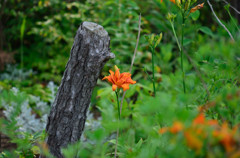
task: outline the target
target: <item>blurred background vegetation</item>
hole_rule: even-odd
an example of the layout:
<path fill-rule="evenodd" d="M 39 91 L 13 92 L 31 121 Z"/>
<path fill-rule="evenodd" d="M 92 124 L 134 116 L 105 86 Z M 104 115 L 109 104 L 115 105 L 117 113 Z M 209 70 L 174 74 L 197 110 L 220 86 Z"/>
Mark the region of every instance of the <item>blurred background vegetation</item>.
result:
<path fill-rule="evenodd" d="M 117 64 L 124 69 L 129 63 L 135 46 L 138 26 L 138 14 L 142 13 L 142 34 L 157 33 L 164 32 L 163 45 L 163 54 L 167 48 L 169 53 L 164 57 L 171 61 L 177 53 L 173 53 L 176 46 L 169 22 L 166 20 L 166 16 L 170 9 L 177 14 L 177 8 L 167 1 L 161 4 L 159 0 L 141 1 L 109 0 L 105 1 L 97 0 L 88 0 L 77 2 L 72 1 L 48 0 L 41 1 L 1 0 L 0 25 L 1 72 L 5 71 L 4 65 L 11 62 L 15 62 L 20 68 L 22 63 L 23 70 L 27 70 L 31 69 L 38 74 L 32 76 L 31 82 L 36 83 L 43 83 L 51 80 L 59 83 L 67 61 L 69 56 L 70 49 L 77 29 L 82 21 L 93 21 L 103 26 L 108 31 L 111 38 L 111 49 L 116 55 L 116 59 L 109 62 L 107 66 Z M 197 15 L 194 20 L 189 22 L 195 25 L 186 25 L 186 43 L 193 52 L 203 44 L 200 42 L 213 41 L 219 41 L 224 39 L 224 37 L 228 38 L 226 31 L 219 27 L 217 21 L 213 17 L 209 8 L 205 3 L 205 7 L 201 11 L 201 15 Z M 219 18 L 225 20 L 226 25 L 236 39 L 238 36 L 238 30 L 233 23 L 237 23 L 236 19 L 231 20 L 227 12 L 224 8 L 225 3 L 222 1 L 215 1 L 213 5 L 217 12 Z M 145 63 L 148 59 L 147 44 L 143 37 L 141 36 L 139 51 L 135 64 L 135 69 L 143 68 L 141 63 Z M 180 32 L 180 19 L 176 24 L 177 33 Z M 26 83 L 27 87 L 33 83 Z M 21 52 L 24 58 L 21 60 Z M 234 18 L 235 12 L 232 15 Z"/>
<path fill-rule="evenodd" d="M 60 0 L 0 0 L 0 109 L 5 110 L 5 114 L 10 122 L 2 121 L 1 133 L 7 133 L 13 142 L 18 145 L 17 151 L 18 155 L 29 153 L 34 153 L 35 140 L 42 139 L 42 132 L 50 106 L 54 99 L 57 87 L 60 83 L 70 52 L 77 29 L 83 21 L 90 21 L 102 25 L 107 31 L 111 39 L 111 50 L 116 56 L 114 60 L 110 60 L 105 66 L 100 77 L 108 75 L 108 70 L 116 64 L 124 72 L 129 70 L 130 65 L 137 38 L 139 13 L 142 15 L 141 35 L 138 50 L 133 69 L 133 79 L 139 83 L 132 86 L 127 93 L 123 108 L 123 118 L 127 118 L 121 128 L 127 130 L 120 139 L 121 153 L 129 152 L 133 158 L 139 153 L 143 158 L 148 153 L 148 157 L 155 156 L 146 151 L 151 147 L 147 145 L 139 152 L 141 140 L 147 141 L 149 134 L 156 140 L 151 139 L 151 144 L 158 140 L 158 135 L 152 133 L 149 129 L 158 125 L 169 125 L 175 118 L 185 121 L 193 119 L 198 105 L 204 104 L 208 101 L 215 100 L 222 106 L 228 105 L 224 98 L 230 93 L 234 93 L 238 90 L 240 83 L 240 48 L 239 13 L 227 7 L 225 1 L 219 0 L 211 1 L 217 15 L 232 34 L 235 42 L 231 40 L 226 30 L 220 26 L 206 3 L 202 9 L 190 15 L 185 28 L 184 49 L 193 60 L 194 66 L 186 56 L 184 62 L 186 71 L 187 89 L 187 94 L 182 93 L 180 62 L 178 48 L 169 22 L 165 16 L 170 12 L 178 15 L 178 8 L 169 1 L 165 0 L 161 3 L 157 0 L 82 0 L 78 1 L 68 0 L 64 1 Z M 117 115 L 115 98 L 110 86 L 105 82 L 99 80 L 92 97 L 91 108 L 92 116 L 85 128 L 94 129 L 100 125 L 96 121 L 101 116 L 101 125 L 104 129 L 98 128 L 94 134 L 88 133 L 87 137 L 99 143 L 109 136 L 117 129 L 110 121 Z M 147 73 L 151 74 L 151 55 L 148 44 L 143 35 L 163 33 L 163 39 L 161 43 L 156 49 L 156 63 L 155 67 L 158 98 L 151 99 L 152 84 L 148 79 Z M 208 117 L 227 120 L 234 125 L 240 123 L 239 107 L 234 106 L 240 102 L 237 100 L 231 108 L 218 108 L 208 112 Z M 80 154 L 93 155 L 99 155 L 112 151 L 105 145 L 97 147 L 95 154 L 88 151 L 94 147 L 86 145 Z M 189 154 L 187 148 L 180 149 L 181 143 L 175 146 L 167 147 L 166 152 L 157 150 L 156 154 L 166 155 L 170 152 L 181 152 L 183 157 Z M 177 16 L 174 23 L 177 35 L 180 39 L 181 27 L 181 16 Z M 19 131 L 18 128 L 26 124 L 27 120 L 35 120 L 34 125 L 30 124 Z M 238 0 L 230 1 L 237 10 L 240 6 Z M 9 129 L 13 131 L 24 132 L 20 138 L 13 132 L 8 133 Z M 129 145 L 124 149 L 124 141 L 127 136 Z M 127 149 L 131 145 L 135 147 L 131 154 Z M 72 147 L 72 152 L 66 153 L 70 158 L 76 147 Z M 32 126 L 42 127 L 42 129 L 28 129 Z M 16 110 L 6 110 L 9 106 Z M 170 112 L 164 114 L 161 109 Z M 202 78 L 196 73 L 197 68 Z M 154 118 L 152 113 L 158 113 Z M 141 120 L 146 125 L 140 125 Z M 200 0 L 196 3 L 207 2 Z M 133 135 L 134 141 L 129 137 Z M 206 91 L 207 86 L 210 96 Z M 149 108 L 149 104 L 154 106 Z M 212 149 L 212 153 L 217 152 Z M 203 82 L 206 86 L 204 89 Z"/>

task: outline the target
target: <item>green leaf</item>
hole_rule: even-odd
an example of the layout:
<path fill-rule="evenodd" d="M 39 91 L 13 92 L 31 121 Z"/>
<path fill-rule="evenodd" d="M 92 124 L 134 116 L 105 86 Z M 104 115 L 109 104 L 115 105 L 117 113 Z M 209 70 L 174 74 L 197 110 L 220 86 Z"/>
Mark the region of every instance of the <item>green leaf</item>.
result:
<path fill-rule="evenodd" d="M 25 16 L 22 22 L 20 32 L 20 36 L 21 40 L 23 40 L 25 28 L 26 20 Z"/>
<path fill-rule="evenodd" d="M 191 39 L 184 39 L 183 44 L 183 46 L 185 46 L 189 44 L 194 40 Z"/>
<path fill-rule="evenodd" d="M 40 154 L 40 148 L 39 147 L 35 145 L 35 146 L 32 147 L 32 150 L 34 154 Z"/>
<path fill-rule="evenodd" d="M 197 21 L 200 16 L 200 11 L 198 10 L 190 14 L 192 19 L 195 21 Z"/>
<path fill-rule="evenodd" d="M 143 141 L 142 137 L 136 145 L 136 149 L 140 149 L 141 146 L 143 142 Z"/>
<path fill-rule="evenodd" d="M 208 35 L 213 37 L 214 35 L 212 31 L 210 30 L 212 29 L 208 29 L 210 28 L 203 26 L 205 27 L 201 27 L 199 30 L 204 33 Z"/>

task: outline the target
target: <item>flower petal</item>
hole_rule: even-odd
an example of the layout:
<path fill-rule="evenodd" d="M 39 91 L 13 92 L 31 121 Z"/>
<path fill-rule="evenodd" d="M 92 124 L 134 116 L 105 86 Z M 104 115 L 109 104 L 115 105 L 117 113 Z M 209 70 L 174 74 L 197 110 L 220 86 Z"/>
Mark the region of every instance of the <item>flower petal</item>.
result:
<path fill-rule="evenodd" d="M 114 84 L 114 83 L 111 76 L 109 75 L 110 76 L 106 76 L 101 80 L 103 80 L 107 79 L 108 81 L 109 82 Z"/>
<path fill-rule="evenodd" d="M 132 78 L 127 78 L 127 81 L 126 79 L 125 83 L 130 84 L 135 84 L 137 82 L 131 79 Z"/>
<path fill-rule="evenodd" d="M 194 149 L 198 152 L 200 152 L 201 149 L 203 145 L 203 141 L 200 139 L 193 133 L 189 131 L 185 131 L 187 132 L 184 132 L 184 137 L 186 138 L 187 144 L 190 148 Z"/>
<path fill-rule="evenodd" d="M 117 89 L 117 85 L 113 84 L 112 86 L 112 90 L 115 91 Z"/>
<path fill-rule="evenodd" d="M 182 123 L 178 121 L 174 122 L 174 123 L 170 129 L 168 130 L 172 133 L 175 134 L 183 130 L 184 127 Z"/>
<path fill-rule="evenodd" d="M 193 124 L 197 125 L 202 124 L 206 123 L 205 122 L 205 117 L 203 113 L 201 113 L 193 120 Z"/>
<path fill-rule="evenodd" d="M 168 130 L 168 128 L 166 127 L 162 127 L 164 128 L 159 129 L 158 133 L 161 134 L 163 134 L 167 132 Z"/>
<path fill-rule="evenodd" d="M 115 72 L 115 76 L 116 82 L 120 79 L 120 72 L 118 68 Z"/>
<path fill-rule="evenodd" d="M 108 79 L 109 76 L 105 76 L 102 80 Z"/>
<path fill-rule="evenodd" d="M 109 71 L 111 75 L 110 74 L 112 81 L 112 82 L 114 85 L 117 81 L 115 77 L 114 72 L 111 70 L 109 70 Z"/>
<path fill-rule="evenodd" d="M 131 74 L 127 72 L 123 72 L 123 74 L 122 72 L 120 76 L 121 78 L 124 77 L 131 77 Z"/>
<path fill-rule="evenodd" d="M 129 84 L 124 84 L 121 86 L 123 89 L 123 91 L 125 91 L 129 89 Z"/>

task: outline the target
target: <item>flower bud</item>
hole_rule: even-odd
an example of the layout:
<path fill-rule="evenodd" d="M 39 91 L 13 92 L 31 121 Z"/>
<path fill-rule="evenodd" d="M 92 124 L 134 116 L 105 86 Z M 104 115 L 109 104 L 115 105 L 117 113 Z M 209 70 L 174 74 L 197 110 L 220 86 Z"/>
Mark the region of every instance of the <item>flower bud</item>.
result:
<path fill-rule="evenodd" d="M 160 35 L 155 36 L 154 48 L 156 48 L 158 44 L 159 44 L 162 39 L 162 33 L 158 34 Z"/>
<path fill-rule="evenodd" d="M 176 15 L 172 13 L 168 13 L 166 17 L 167 19 L 168 20 L 173 21 L 176 17 Z"/>
<path fill-rule="evenodd" d="M 152 34 L 149 40 L 149 41 L 151 44 L 152 46 L 154 38 L 154 34 Z"/>
<path fill-rule="evenodd" d="M 185 4 L 185 8 L 183 9 L 188 10 L 189 9 L 191 2 L 191 0 L 187 0 L 187 2 Z"/>
<path fill-rule="evenodd" d="M 155 35 L 153 34 L 149 35 L 146 35 L 145 37 L 151 47 L 152 46 L 154 45 L 154 41 Z"/>
<path fill-rule="evenodd" d="M 114 68 L 116 72 L 119 68 L 115 65 Z"/>
<path fill-rule="evenodd" d="M 178 7 L 181 8 L 181 1 L 180 0 L 176 0 L 175 2 Z"/>

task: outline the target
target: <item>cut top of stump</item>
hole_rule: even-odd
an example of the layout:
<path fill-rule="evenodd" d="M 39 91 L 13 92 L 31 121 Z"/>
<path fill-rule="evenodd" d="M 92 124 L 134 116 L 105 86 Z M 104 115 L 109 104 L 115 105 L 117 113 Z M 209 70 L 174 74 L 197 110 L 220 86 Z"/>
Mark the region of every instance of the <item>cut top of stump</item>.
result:
<path fill-rule="evenodd" d="M 92 32 L 102 37 L 108 36 L 108 33 L 107 32 L 102 26 L 92 22 L 83 22 L 82 27 L 83 27 Z"/>

